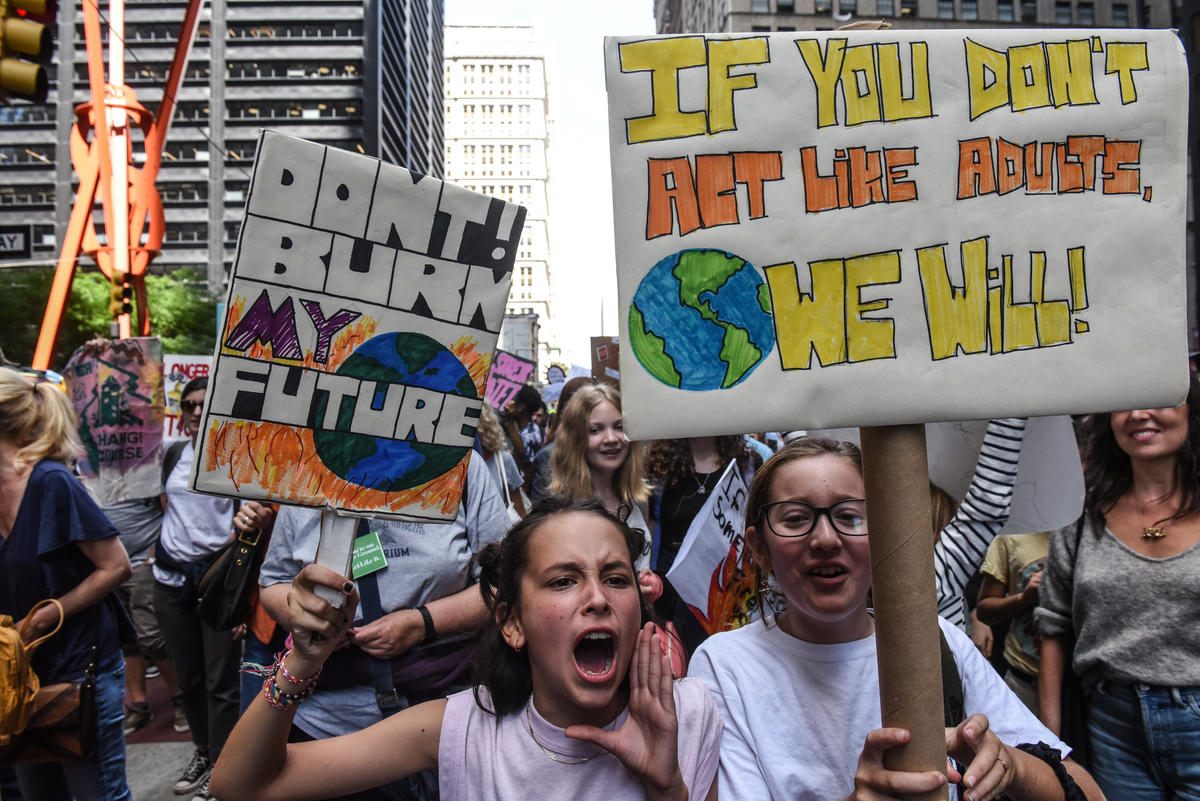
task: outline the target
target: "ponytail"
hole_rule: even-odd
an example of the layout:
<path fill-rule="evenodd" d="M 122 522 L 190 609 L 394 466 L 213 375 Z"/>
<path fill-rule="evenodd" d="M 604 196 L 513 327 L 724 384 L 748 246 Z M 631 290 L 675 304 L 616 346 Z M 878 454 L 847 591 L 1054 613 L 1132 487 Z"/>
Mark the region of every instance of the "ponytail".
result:
<path fill-rule="evenodd" d="M 0 368 L 0 436 L 16 444 L 19 448 L 14 459 L 14 467 L 19 470 L 46 459 L 62 462 L 70 466 L 84 452 L 76 427 L 76 416 L 65 393 L 54 385 L 43 382 L 33 383 L 17 372 L 7 368 Z"/>

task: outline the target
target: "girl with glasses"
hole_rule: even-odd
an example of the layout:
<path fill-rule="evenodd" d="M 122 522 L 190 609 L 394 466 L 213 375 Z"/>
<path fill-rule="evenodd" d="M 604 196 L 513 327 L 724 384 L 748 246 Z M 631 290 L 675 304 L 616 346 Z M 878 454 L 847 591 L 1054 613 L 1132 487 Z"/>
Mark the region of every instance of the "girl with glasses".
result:
<path fill-rule="evenodd" d="M 966 719 L 947 731 L 947 754 L 967 767 L 961 772 L 896 772 L 883 767 L 884 752 L 909 740 L 907 730 L 881 728 L 874 620 L 867 603 L 871 579 L 865 492 L 860 453 L 855 445 L 810 438 L 786 445 L 757 472 L 746 500 L 746 538 L 761 576 L 771 573 L 787 604 L 782 615 L 711 637 L 695 652 L 689 674 L 706 680 L 725 719 L 719 774 L 721 799 L 872 800 L 932 791 L 947 781 L 964 781 L 967 801 L 988 801 L 1003 794 L 1016 801 L 1055 801 L 1102 798 L 1088 775 L 1066 757 L 1070 749 L 1050 733 L 1017 699 L 958 628 L 939 620 L 961 676 Z"/>

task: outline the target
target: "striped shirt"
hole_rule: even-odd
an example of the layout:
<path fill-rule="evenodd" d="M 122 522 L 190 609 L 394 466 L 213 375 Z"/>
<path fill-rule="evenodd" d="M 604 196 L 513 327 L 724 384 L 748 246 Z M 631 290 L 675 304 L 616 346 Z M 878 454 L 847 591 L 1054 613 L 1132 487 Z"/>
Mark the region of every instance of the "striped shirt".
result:
<path fill-rule="evenodd" d="M 1026 422 L 1024 418 L 1009 418 L 990 421 L 985 432 L 976 469 L 968 490 L 954 517 L 941 532 L 934 549 L 937 600 L 939 614 L 960 628 L 965 628 L 964 589 L 969 580 L 981 565 L 989 545 L 1008 519 Z"/>

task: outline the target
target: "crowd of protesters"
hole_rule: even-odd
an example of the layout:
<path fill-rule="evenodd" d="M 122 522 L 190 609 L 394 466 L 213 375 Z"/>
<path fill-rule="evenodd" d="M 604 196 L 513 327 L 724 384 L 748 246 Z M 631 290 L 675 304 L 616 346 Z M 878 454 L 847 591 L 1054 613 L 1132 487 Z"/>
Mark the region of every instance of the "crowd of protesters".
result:
<path fill-rule="evenodd" d="M 912 772 L 885 767 L 884 753 L 909 741 L 908 731 L 881 727 L 865 486 L 856 446 L 797 433 L 708 436 L 640 443 L 627 438 L 619 388 L 587 378 L 566 382 L 552 410 L 529 384 L 504 408 L 484 412 L 456 517 L 447 524 L 362 520 L 356 534 L 376 536 L 385 566 L 352 579 L 315 565 L 321 511 L 193 494 L 187 487 L 207 384 L 191 382 L 180 399 L 185 439 L 165 450 L 161 492 L 100 509 L 70 471 L 80 447 L 65 394 L 0 368 L 0 610 L 32 637 L 55 627 L 57 611 L 34 603 L 50 596 L 62 603 L 63 629 L 34 655 L 43 683 L 97 676 L 97 745 L 85 759 L 15 765 L 16 785 L 0 785 L 0 794 L 40 801 L 129 798 L 122 739 L 149 723 L 146 672 L 153 665 L 168 687 L 176 730 L 189 731 L 194 749 L 172 789 L 194 801 L 260 799 L 693 798 L 881 799 L 951 787 L 963 800 L 1200 799 L 1200 580 L 1200 396 L 1195 380 L 1184 407 L 1095 414 L 1076 421 L 1087 490 L 1082 517 L 1061 530 L 998 535 L 1009 515 L 1026 424 L 1020 418 L 990 421 L 970 484 L 961 502 L 930 484 L 941 645 L 957 672 L 960 694 L 945 698 L 947 770 Z M 743 523 L 760 602 L 753 622 L 710 637 L 667 577 L 693 521 L 731 461 L 750 487 Z M 239 531 L 265 534 L 259 594 L 240 626 L 216 630 L 196 614 L 196 584 L 213 557 Z"/>

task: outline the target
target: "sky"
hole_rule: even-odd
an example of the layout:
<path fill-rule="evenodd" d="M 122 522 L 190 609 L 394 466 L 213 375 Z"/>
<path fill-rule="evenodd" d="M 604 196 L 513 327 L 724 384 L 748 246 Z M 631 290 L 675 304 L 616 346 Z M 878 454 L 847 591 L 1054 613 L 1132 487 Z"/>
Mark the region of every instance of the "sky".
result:
<path fill-rule="evenodd" d="M 548 47 L 549 110 L 551 115 L 549 220 L 555 325 L 563 334 L 563 361 L 590 367 L 589 336 L 618 334 L 607 113 L 602 44 L 605 35 L 654 33 L 653 0 L 605 0 L 599 3 L 570 0 L 445 0 L 446 25 L 533 24 Z"/>

